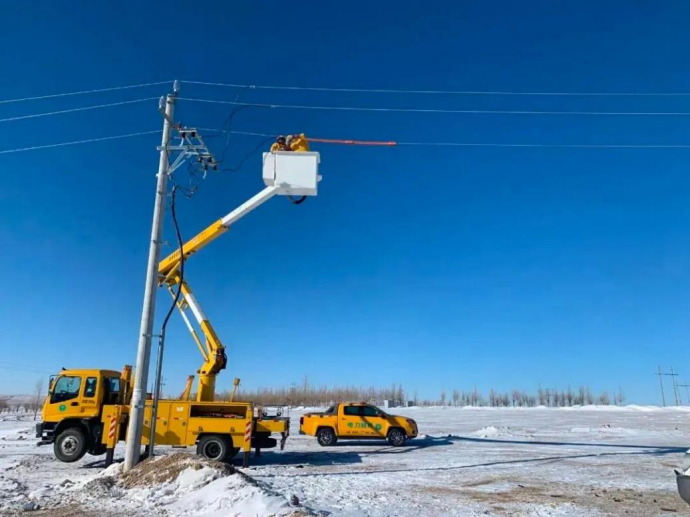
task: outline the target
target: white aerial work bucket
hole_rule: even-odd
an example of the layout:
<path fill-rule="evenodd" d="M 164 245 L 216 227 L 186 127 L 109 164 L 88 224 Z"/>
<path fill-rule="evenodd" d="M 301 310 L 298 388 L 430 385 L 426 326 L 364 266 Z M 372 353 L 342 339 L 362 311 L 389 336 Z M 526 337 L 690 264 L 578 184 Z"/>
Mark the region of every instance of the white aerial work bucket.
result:
<path fill-rule="evenodd" d="M 278 195 L 305 196 L 317 196 L 317 184 L 321 178 L 319 172 L 320 154 L 316 152 L 300 152 L 279 151 L 275 152 L 268 152 L 263 154 L 263 175 L 264 183 L 269 187 L 275 187 Z"/>

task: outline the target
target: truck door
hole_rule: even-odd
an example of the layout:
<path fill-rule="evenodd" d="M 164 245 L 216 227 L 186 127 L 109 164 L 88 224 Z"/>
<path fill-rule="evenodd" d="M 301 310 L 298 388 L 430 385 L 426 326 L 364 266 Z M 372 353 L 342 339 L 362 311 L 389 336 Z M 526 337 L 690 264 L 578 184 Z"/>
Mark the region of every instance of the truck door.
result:
<path fill-rule="evenodd" d="M 342 413 L 340 417 L 339 424 L 338 434 L 345 436 L 362 436 L 367 434 L 363 432 L 364 428 L 364 420 L 361 414 L 361 406 L 353 405 L 344 405 L 342 408 Z"/>
<path fill-rule="evenodd" d="M 361 406 L 362 415 L 365 425 L 364 434 L 367 436 L 385 438 L 387 433 L 387 419 L 384 417 L 382 412 L 376 407 L 367 405 L 368 406 Z"/>
<path fill-rule="evenodd" d="M 100 412 L 100 397 L 102 397 L 102 384 L 97 376 L 88 376 L 85 380 L 82 395 L 82 399 L 79 407 L 81 416 L 88 418 L 98 416 Z"/>
<path fill-rule="evenodd" d="M 54 383 L 47 405 L 45 415 L 46 421 L 58 421 L 71 416 L 81 416 L 80 396 L 82 385 L 82 376 L 59 376 Z"/>

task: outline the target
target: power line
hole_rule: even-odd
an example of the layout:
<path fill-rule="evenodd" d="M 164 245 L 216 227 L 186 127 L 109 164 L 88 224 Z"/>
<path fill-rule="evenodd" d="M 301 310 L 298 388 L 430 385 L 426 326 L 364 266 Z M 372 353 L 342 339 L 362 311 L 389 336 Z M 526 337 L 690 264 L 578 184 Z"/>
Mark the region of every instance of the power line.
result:
<path fill-rule="evenodd" d="M 56 115 L 102 108 L 118 106 L 137 103 L 152 100 L 158 100 L 160 97 L 148 97 L 146 98 L 138 99 L 105 104 L 96 105 L 69 109 L 50 112 L 46 112 L 28 115 L 19 116 L 0 119 L 0 123 L 49 116 Z"/>
<path fill-rule="evenodd" d="M 445 146 L 452 147 L 508 147 L 519 148 L 523 147 L 530 148 L 576 148 L 607 149 L 611 148 L 632 149 L 686 149 L 690 148 L 690 144 L 552 144 L 530 143 L 522 144 L 500 143 L 463 143 L 459 142 L 455 143 L 449 142 L 397 142 L 397 146 L 422 146 L 441 147 Z"/>
<path fill-rule="evenodd" d="M 36 366 L 30 365 L 24 365 L 15 363 L 7 362 L 0 362 L 0 369 L 7 371 L 23 371 L 33 373 L 54 373 L 54 371 Z"/>
<path fill-rule="evenodd" d="M 248 136 L 272 137 L 276 137 L 278 135 L 273 134 L 253 132 L 244 131 L 230 130 L 229 133 Z M 219 130 L 218 129 L 210 128 L 198 127 L 197 129 L 205 131 L 217 131 L 220 133 L 228 133 L 228 130 L 223 129 Z"/>
<path fill-rule="evenodd" d="M 397 142 L 397 146 L 426 146 L 439 147 L 443 146 L 458 147 L 497 147 L 552 148 L 568 148 L 637 149 L 690 149 L 690 144 L 669 145 L 663 144 L 653 144 L 649 145 L 641 144 L 620 145 L 616 144 L 539 144 L 482 143 L 440 142 Z M 160 130 L 148 131 L 73 141 L 4 150 L 0 150 L 0 154 L 6 154 L 83 144 L 160 133 Z M 232 130 L 232 134 L 269 138 L 276 137 L 273 134 Z M 200 130 L 215 130 L 215 129 L 199 127 Z"/>
<path fill-rule="evenodd" d="M 146 83 L 141 84 L 104 88 L 72 92 L 46 95 L 30 97 L 10 99 L 0 100 L 0 104 L 12 103 L 61 97 L 72 96 L 105 92 L 138 88 L 159 85 L 172 83 L 172 81 L 162 81 L 158 82 Z"/>
<path fill-rule="evenodd" d="M 195 81 L 180 81 L 189 84 L 238 88 L 277 90 L 320 91 L 328 92 L 373 93 L 419 94 L 464 95 L 510 96 L 662 96 L 673 97 L 690 96 L 690 92 L 536 92 L 502 91 L 456 90 L 419 90 L 385 89 L 349 88 L 327 87 L 280 86 L 260 85 L 248 85 Z"/>
<path fill-rule="evenodd" d="M 468 114 L 528 115 L 563 115 L 586 116 L 690 116 L 690 112 L 627 112 L 571 111 L 525 110 L 469 110 L 426 108 L 387 108 L 344 106 L 293 105 L 287 104 L 245 103 L 232 101 L 192 98 L 180 98 L 180 100 L 194 102 L 270 108 L 339 111 L 382 112 L 423 113 Z"/>
<path fill-rule="evenodd" d="M 564 148 L 621 149 L 690 149 L 690 144 L 556 144 L 534 143 L 486 143 L 464 142 L 396 142 L 397 146 L 463 147 L 514 147 L 518 148 L 522 147 L 529 148 Z M 249 136 L 266 137 L 276 136 L 271 134 L 255 132 L 239 131 L 232 130 L 233 134 Z M 209 128 L 198 128 L 202 130 L 213 130 Z"/>
<path fill-rule="evenodd" d="M 133 137 L 158 133 L 160 133 L 160 130 L 149 131 L 141 132 L 119 135 L 82 140 L 35 146 L 4 150 L 0 150 L 0 154 L 5 154 L 30 151 L 51 148 L 74 145 L 118 139 Z"/>

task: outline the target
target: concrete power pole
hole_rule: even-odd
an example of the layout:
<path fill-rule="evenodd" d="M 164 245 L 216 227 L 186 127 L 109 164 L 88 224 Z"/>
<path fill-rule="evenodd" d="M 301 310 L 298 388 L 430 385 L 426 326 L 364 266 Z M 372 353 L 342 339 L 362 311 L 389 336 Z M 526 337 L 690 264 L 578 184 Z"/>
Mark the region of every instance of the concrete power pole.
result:
<path fill-rule="evenodd" d="M 125 453 L 124 472 L 128 471 L 138 463 L 140 454 L 150 357 L 156 298 L 157 292 L 157 273 L 162 240 L 165 200 L 167 192 L 167 184 L 169 163 L 168 154 L 168 145 L 170 140 L 175 101 L 179 88 L 179 83 L 175 81 L 173 92 L 160 101 L 165 103 L 165 111 L 155 200 L 144 297 L 135 371 L 134 385 L 132 395 Z"/>

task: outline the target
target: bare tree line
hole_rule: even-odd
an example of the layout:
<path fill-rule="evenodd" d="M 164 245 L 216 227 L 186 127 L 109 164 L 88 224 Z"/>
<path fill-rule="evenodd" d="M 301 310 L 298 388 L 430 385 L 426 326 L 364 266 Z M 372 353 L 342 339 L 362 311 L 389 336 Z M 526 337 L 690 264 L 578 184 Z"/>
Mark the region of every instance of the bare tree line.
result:
<path fill-rule="evenodd" d="M 268 406 L 275 405 L 322 407 L 344 401 L 362 401 L 382 406 L 386 400 L 393 406 L 399 407 L 409 405 L 419 406 L 490 407 L 568 407 L 597 404 L 602 405 L 622 405 L 626 400 L 621 388 L 610 396 L 609 392 L 604 391 L 595 396 L 587 386 L 580 386 L 576 391 L 569 388 L 563 390 L 539 388 L 535 394 L 516 389 L 508 392 L 499 392 L 492 389 L 485 395 L 476 389 L 465 391 L 453 389 L 448 393 L 445 389 L 441 390 L 437 399 L 420 398 L 415 390 L 412 394 L 405 391 L 401 384 L 393 384 L 389 387 L 344 387 L 338 386 L 332 387 L 311 385 L 305 375 L 302 383 L 280 388 L 261 388 L 254 390 L 239 389 L 235 400 L 244 400 Z M 35 420 L 44 402 L 44 384 L 42 378 L 35 383 L 33 394 L 28 402 L 12 403 L 10 399 L 0 397 L 0 413 L 32 413 Z M 218 400 L 230 400 L 231 391 L 226 390 L 217 395 Z"/>
<path fill-rule="evenodd" d="M 306 376 L 300 385 L 293 384 L 289 387 L 277 388 L 261 388 L 254 390 L 239 389 L 235 399 L 250 401 L 267 406 L 274 405 L 305 406 L 317 407 L 330 405 L 336 402 L 347 401 L 360 401 L 383 405 L 384 400 L 389 400 L 393 406 L 406 406 L 405 392 L 402 385 L 394 384 L 387 388 L 373 387 L 364 388 L 360 387 L 337 387 L 314 386 L 310 384 Z M 230 399 L 231 392 L 226 390 L 217 395 L 217 399 L 226 401 Z"/>
<path fill-rule="evenodd" d="M 37 380 L 34 386 L 34 390 L 29 401 L 21 403 L 13 403 L 7 398 L 0 398 L 0 414 L 5 413 L 32 413 L 35 421 L 41 409 L 45 398 L 44 391 L 44 381 L 42 377 L 41 379 Z"/>
<path fill-rule="evenodd" d="M 611 395 L 605 390 L 595 396 L 586 385 L 574 390 L 569 387 L 563 390 L 539 388 L 535 394 L 516 389 L 505 393 L 491 389 L 486 395 L 475 389 L 468 391 L 454 389 L 447 393 L 445 389 L 440 391 L 438 399 L 420 398 L 416 391 L 410 394 L 399 384 L 394 384 L 389 387 L 346 387 L 338 386 L 332 387 L 311 385 L 305 377 L 302 383 L 280 388 L 261 388 L 254 390 L 239 389 L 236 400 L 245 400 L 268 406 L 275 405 L 321 407 L 344 401 L 360 401 L 380 405 L 387 401 L 393 406 L 446 406 L 463 407 L 467 406 L 482 407 L 567 407 L 597 404 L 604 405 L 622 405 L 625 401 L 625 397 L 621 389 Z M 218 400 L 230 400 L 231 391 L 225 390 L 217 396 Z"/>

